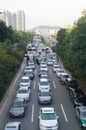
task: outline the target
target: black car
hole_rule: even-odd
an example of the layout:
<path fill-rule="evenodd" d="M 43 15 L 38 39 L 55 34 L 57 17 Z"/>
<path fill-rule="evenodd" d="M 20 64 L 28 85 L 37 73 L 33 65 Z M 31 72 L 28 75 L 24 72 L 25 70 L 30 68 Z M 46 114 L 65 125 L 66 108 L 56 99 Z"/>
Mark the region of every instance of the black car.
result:
<path fill-rule="evenodd" d="M 71 79 L 71 80 L 66 79 L 66 83 L 67 89 L 70 95 L 71 95 L 73 91 L 79 87 L 78 83 L 75 79 Z"/>
<path fill-rule="evenodd" d="M 86 106 L 86 97 L 83 97 L 79 98 L 75 98 L 73 101 L 73 103 L 74 107 L 81 106 Z"/>
<path fill-rule="evenodd" d="M 26 108 L 27 105 L 25 100 L 23 99 L 16 98 L 12 103 L 10 107 L 9 114 L 10 117 L 18 118 L 19 117 L 24 117 L 25 116 Z"/>
<path fill-rule="evenodd" d="M 71 92 L 71 97 L 73 100 L 76 99 L 85 97 L 85 95 L 83 91 L 79 88 L 77 89 L 76 89 L 72 91 Z"/>

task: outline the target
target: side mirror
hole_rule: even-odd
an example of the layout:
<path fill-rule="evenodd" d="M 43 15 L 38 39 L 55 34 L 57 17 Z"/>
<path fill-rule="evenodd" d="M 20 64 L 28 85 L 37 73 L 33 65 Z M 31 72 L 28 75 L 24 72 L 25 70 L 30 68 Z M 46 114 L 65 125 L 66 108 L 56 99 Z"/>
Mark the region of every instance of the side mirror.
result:
<path fill-rule="evenodd" d="M 40 116 L 37 117 L 40 119 Z"/>
<path fill-rule="evenodd" d="M 60 116 L 56 116 L 57 120 L 59 117 Z"/>

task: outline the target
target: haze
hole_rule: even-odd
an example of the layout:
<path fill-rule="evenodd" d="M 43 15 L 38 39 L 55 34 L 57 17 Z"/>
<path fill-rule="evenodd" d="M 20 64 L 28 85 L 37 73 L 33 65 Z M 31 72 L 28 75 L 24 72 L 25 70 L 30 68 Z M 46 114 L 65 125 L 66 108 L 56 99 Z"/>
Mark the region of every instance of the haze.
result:
<path fill-rule="evenodd" d="M 43 25 L 58 26 L 58 25 L 60 26 L 64 26 L 68 24 L 73 24 L 75 20 L 76 20 L 80 17 L 83 10 L 86 9 L 86 0 L 0 0 L 0 10 L 7 10 L 13 12 L 17 12 L 19 10 L 24 10 L 26 18 L 26 29 L 28 29 L 39 26 L 39 25 Z"/>

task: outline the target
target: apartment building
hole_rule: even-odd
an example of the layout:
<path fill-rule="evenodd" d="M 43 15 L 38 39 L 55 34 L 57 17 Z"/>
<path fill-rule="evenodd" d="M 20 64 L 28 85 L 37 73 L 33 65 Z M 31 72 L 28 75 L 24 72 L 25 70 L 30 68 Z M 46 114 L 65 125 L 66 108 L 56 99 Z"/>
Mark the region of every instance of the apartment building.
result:
<path fill-rule="evenodd" d="M 3 20 L 6 24 L 7 27 L 11 26 L 14 30 L 26 31 L 25 30 L 25 15 L 24 11 L 19 11 L 16 13 L 12 13 L 9 11 L 5 10 L 5 11 L 0 12 L 0 20 Z"/>
<path fill-rule="evenodd" d="M 24 11 L 18 11 L 17 16 L 17 30 L 25 31 L 25 15 Z"/>

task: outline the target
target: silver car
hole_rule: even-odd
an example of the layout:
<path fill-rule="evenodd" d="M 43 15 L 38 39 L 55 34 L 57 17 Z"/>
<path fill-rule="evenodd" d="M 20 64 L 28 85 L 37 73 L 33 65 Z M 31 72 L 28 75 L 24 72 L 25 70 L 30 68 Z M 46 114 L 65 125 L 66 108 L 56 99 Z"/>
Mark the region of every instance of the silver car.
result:
<path fill-rule="evenodd" d="M 40 91 L 38 95 L 39 104 L 44 104 L 42 105 L 46 104 L 44 105 L 51 104 L 52 104 L 52 95 L 50 91 Z"/>
<path fill-rule="evenodd" d="M 21 122 L 8 122 L 5 126 L 4 130 L 23 130 L 23 128 Z"/>
<path fill-rule="evenodd" d="M 20 98 L 16 99 L 12 102 L 12 103 L 10 107 L 10 109 L 9 113 L 10 117 L 16 117 L 14 118 L 20 117 L 24 117 L 25 116 L 26 108 L 27 104 L 26 106 L 26 101 L 23 99 L 18 99 Z"/>

